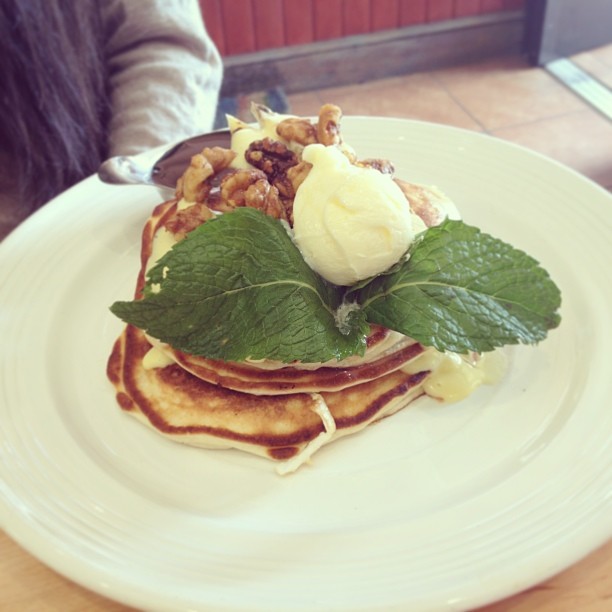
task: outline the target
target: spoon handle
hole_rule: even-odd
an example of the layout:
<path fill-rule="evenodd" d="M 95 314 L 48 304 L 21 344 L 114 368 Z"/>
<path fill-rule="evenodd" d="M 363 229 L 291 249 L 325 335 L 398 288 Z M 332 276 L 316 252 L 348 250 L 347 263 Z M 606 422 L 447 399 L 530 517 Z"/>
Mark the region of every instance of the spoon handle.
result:
<path fill-rule="evenodd" d="M 135 156 L 120 156 L 109 158 L 101 164 L 98 170 L 98 176 L 103 182 L 113 184 L 143 184 L 174 189 L 178 178 L 182 175 L 189 164 L 192 156 L 204 148 L 217 146 L 229 148 L 231 141 L 231 136 L 229 130 L 225 129 L 192 137 L 173 145 L 160 157 L 151 158 L 151 155 L 146 153 Z"/>

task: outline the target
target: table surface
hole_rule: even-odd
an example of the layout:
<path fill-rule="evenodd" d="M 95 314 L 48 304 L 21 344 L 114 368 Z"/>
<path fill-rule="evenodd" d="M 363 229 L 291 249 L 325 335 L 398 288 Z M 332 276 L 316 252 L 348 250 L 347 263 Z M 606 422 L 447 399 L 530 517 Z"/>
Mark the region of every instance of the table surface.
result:
<path fill-rule="evenodd" d="M 128 612 L 129 608 L 93 593 L 66 579 L 40 562 L 21 548 L 4 533 L 0 531 L 0 610 L 48 612 Z M 608 612 L 612 610 L 612 540 L 573 566 L 542 584 L 504 600 L 479 609 L 479 612 L 522 612 L 536 610 L 540 612 Z"/>

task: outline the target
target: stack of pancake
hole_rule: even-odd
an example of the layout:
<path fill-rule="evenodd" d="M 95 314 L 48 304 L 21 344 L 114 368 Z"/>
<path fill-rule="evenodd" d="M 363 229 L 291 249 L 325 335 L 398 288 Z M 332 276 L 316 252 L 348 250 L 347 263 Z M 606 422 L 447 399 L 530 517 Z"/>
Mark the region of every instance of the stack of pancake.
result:
<path fill-rule="evenodd" d="M 108 362 L 107 373 L 116 390 L 117 400 L 121 408 L 168 438 L 190 445 L 208 448 L 234 448 L 281 461 L 278 472 L 291 472 L 306 461 L 318 448 L 341 436 L 359 431 L 371 423 L 396 412 L 424 393 L 422 388 L 429 371 L 413 371 L 405 366 L 425 350 L 420 344 L 380 327 L 372 327 L 365 356 L 327 364 L 230 363 L 188 355 L 147 337 L 143 331 L 128 325 L 116 342 Z M 155 236 L 160 231 L 165 231 L 164 222 L 177 211 L 178 202 L 173 200 L 158 206 L 147 221 L 143 233 L 141 249 L 142 266 L 137 283 L 136 298 L 141 298 Z"/>
<path fill-rule="evenodd" d="M 411 339 L 378 326 L 371 326 L 365 355 L 323 364 L 279 363 L 268 361 L 226 362 L 185 354 L 149 336 L 129 324 L 115 344 L 108 363 L 108 376 L 115 387 L 118 403 L 124 410 L 168 438 L 191 445 L 209 448 L 235 448 L 279 461 L 279 472 L 291 472 L 307 461 L 317 449 L 339 437 L 359 431 L 371 423 L 400 410 L 425 392 L 425 382 L 436 361 L 428 358 L 434 349 L 426 349 Z M 261 127 L 255 128 L 231 118 L 232 150 L 206 150 L 192 158 L 190 166 L 177 184 L 177 197 L 156 207 L 147 221 L 142 235 L 141 266 L 134 298 L 142 299 L 148 269 L 191 229 L 217 214 L 231 214 L 232 198 L 223 200 L 224 185 L 239 173 L 266 185 L 266 194 L 274 192 L 287 208 L 271 206 L 263 212 L 291 222 L 291 202 L 287 193 L 299 188 L 287 169 L 279 173 L 279 162 L 295 155 L 294 164 L 300 161 L 299 150 L 312 141 L 340 147 L 354 162 L 369 165 L 384 173 L 392 173 L 392 164 L 383 160 L 356 161 L 353 151 L 343 144 L 339 131 L 340 108 L 326 104 L 321 108 L 318 124 L 304 118 L 285 118 L 258 106 L 253 111 Z M 456 218 L 458 213 L 451 202 L 437 190 L 397 180 L 413 215 L 423 229 L 441 222 L 448 215 Z M 245 160 L 261 160 L 263 148 L 263 161 L 255 171 Z M 248 157 L 252 141 L 257 149 Z M 241 191 L 244 205 L 251 205 Z M 261 199 L 253 198 L 257 207 Z"/>

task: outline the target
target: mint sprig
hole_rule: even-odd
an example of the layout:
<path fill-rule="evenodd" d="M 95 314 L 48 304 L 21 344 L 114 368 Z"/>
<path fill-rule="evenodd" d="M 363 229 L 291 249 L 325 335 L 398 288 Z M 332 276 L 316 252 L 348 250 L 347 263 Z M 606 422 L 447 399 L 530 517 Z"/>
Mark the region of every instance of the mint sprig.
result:
<path fill-rule="evenodd" d="M 389 273 L 377 277 L 355 292 L 354 299 L 360 303 L 368 321 L 391 328 L 437 350 L 464 353 L 469 351 L 486 352 L 505 345 L 519 343 L 534 344 L 544 339 L 548 330 L 558 326 L 560 318 L 557 312 L 561 302 L 560 291 L 536 260 L 512 246 L 460 221 L 447 220 L 439 226 L 428 229 L 409 251 L 407 261 Z"/>
<path fill-rule="evenodd" d="M 110 309 L 115 315 L 179 350 L 213 359 L 243 362 L 246 358 L 312 362 L 339 360 L 354 354 L 364 354 L 367 328 L 363 312 L 353 312 L 340 331 L 335 316 L 342 296 L 307 265 L 281 223 L 253 209 L 243 208 L 204 223 L 166 253 L 149 272 L 143 299 L 130 302 L 116 302 Z"/>
<path fill-rule="evenodd" d="M 461 353 L 469 351 L 484 352 L 508 344 L 540 342 L 559 322 L 560 291 L 543 268 L 527 254 L 462 222 L 448 220 L 418 236 L 405 258 L 386 273 L 350 288 L 334 286 L 324 281 L 307 265 L 281 223 L 253 209 L 243 208 L 205 223 L 172 248 L 149 272 L 143 299 L 112 304 L 112 313 L 181 351 L 214 359 L 240 362 L 247 358 L 316 363 L 364 353 L 368 323 L 377 323 L 414 338 L 425 346 Z"/>

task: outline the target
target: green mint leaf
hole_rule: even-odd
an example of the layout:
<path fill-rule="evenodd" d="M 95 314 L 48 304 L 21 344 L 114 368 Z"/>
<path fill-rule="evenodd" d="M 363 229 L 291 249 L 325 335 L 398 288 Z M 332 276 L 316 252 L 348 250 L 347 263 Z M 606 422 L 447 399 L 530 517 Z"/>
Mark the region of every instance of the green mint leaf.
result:
<path fill-rule="evenodd" d="M 375 278 L 351 294 L 362 306 L 369 322 L 379 324 L 409 336 L 423 344 L 444 351 L 463 353 L 470 351 L 485 352 L 504 345 L 522 343 L 533 344 L 545 339 L 548 330 L 559 325 L 560 291 L 543 268 L 527 254 L 460 221 L 447 220 L 439 226 L 428 229 L 413 244 L 405 261 L 388 273 Z"/>
<path fill-rule="evenodd" d="M 328 284 L 307 265 L 281 223 L 254 209 L 243 208 L 204 223 L 166 253 L 149 272 L 143 299 L 129 302 L 115 302 L 110 310 L 120 318 L 179 350 L 204 357 L 229 361 L 266 358 L 281 361 L 323 362 L 365 352 L 367 326 L 362 312 L 357 312 L 342 322 L 341 331 L 334 316 L 342 301 L 342 290 Z"/>

